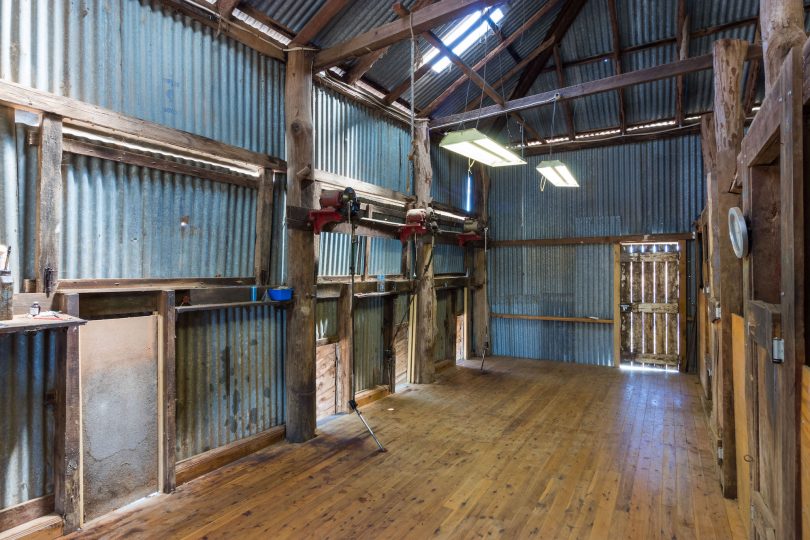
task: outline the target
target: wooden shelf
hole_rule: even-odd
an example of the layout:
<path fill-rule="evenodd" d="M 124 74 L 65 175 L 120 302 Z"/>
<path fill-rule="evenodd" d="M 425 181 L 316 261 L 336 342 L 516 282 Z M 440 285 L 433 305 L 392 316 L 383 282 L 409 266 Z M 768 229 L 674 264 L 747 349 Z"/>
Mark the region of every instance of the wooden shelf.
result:
<path fill-rule="evenodd" d="M 393 290 L 389 291 L 377 292 L 359 293 L 355 293 L 354 296 L 356 298 L 360 298 L 381 297 L 397 295 L 411 294 L 412 291 L 408 290 Z"/>
<path fill-rule="evenodd" d="M 212 310 L 238 307 L 261 306 L 265 305 L 285 308 L 292 305 L 292 300 L 288 301 L 250 301 L 223 303 L 200 304 L 196 305 L 177 306 L 174 310 L 178 313 Z"/>
<path fill-rule="evenodd" d="M 84 325 L 88 321 L 78 318 L 63 314 L 59 314 L 57 319 L 33 318 L 27 315 L 21 315 L 15 316 L 12 320 L 0 321 L 0 335 L 23 332 L 33 332 L 73 326 Z"/>

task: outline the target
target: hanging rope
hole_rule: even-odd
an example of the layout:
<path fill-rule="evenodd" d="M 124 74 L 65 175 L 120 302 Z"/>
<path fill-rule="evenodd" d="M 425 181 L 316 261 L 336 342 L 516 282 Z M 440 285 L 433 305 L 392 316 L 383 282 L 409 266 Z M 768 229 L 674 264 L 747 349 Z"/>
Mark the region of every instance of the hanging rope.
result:
<path fill-rule="evenodd" d="M 555 131 L 554 132 L 557 103 L 559 94 L 554 98 L 552 114 L 551 131 L 550 133 L 551 137 L 554 137 Z M 547 180 L 545 176 L 541 175 L 540 191 L 543 192 L 546 185 Z M 552 147 L 549 143 L 549 159 L 552 155 Z"/>

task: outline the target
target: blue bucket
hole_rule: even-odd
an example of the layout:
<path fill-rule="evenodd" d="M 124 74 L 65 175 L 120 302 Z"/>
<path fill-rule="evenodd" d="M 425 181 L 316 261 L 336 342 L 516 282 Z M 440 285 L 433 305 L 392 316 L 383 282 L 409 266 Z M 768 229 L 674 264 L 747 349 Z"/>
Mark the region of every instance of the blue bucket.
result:
<path fill-rule="evenodd" d="M 287 287 L 269 288 L 269 295 L 271 300 L 276 301 L 288 301 L 292 299 L 293 289 Z"/>

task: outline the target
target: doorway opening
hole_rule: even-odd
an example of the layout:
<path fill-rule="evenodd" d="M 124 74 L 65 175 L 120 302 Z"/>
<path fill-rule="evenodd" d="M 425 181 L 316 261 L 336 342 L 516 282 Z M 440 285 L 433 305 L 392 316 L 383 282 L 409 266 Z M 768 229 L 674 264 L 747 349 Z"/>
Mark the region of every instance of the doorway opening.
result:
<path fill-rule="evenodd" d="M 620 368 L 678 372 L 685 362 L 685 251 L 683 242 L 659 242 L 655 243 L 622 243 L 619 248 L 619 294 L 617 300 L 620 319 Z"/>

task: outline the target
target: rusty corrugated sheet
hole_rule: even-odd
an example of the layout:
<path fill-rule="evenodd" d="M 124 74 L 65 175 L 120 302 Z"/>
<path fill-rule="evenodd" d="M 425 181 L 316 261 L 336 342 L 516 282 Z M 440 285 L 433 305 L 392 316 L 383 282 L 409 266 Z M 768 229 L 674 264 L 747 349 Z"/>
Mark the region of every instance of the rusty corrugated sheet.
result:
<path fill-rule="evenodd" d="M 0 435 L 0 510 L 53 492 L 53 453 L 54 417 L 58 336 L 58 330 L 28 334 L 0 335 Z"/>
<path fill-rule="evenodd" d="M 176 333 L 177 427 L 177 457 L 182 460 L 285 423 L 285 352 L 286 310 L 270 306 L 251 306 L 178 314 Z"/>
<path fill-rule="evenodd" d="M 333 338 L 337 336 L 338 330 L 338 299 L 319 299 L 316 304 L 316 315 L 315 319 L 316 331 L 316 339 Z"/>
<path fill-rule="evenodd" d="M 81 2 L 5 0 L 0 4 L 0 78 L 102 106 L 126 114 L 278 157 L 284 157 L 283 99 L 284 65 L 222 35 L 218 36 L 216 30 L 176 14 L 167 14 L 158 0 L 85 0 Z"/>
<path fill-rule="evenodd" d="M 245 277 L 253 275 L 255 238 L 256 190 L 250 188 L 66 153 L 63 203 L 64 229 L 60 277 L 66 279 L 101 278 Z"/>
<path fill-rule="evenodd" d="M 384 354 L 383 331 L 383 299 L 379 297 L 358 299 L 355 304 L 354 323 L 354 379 L 356 392 L 372 388 L 383 383 L 383 366 Z"/>

